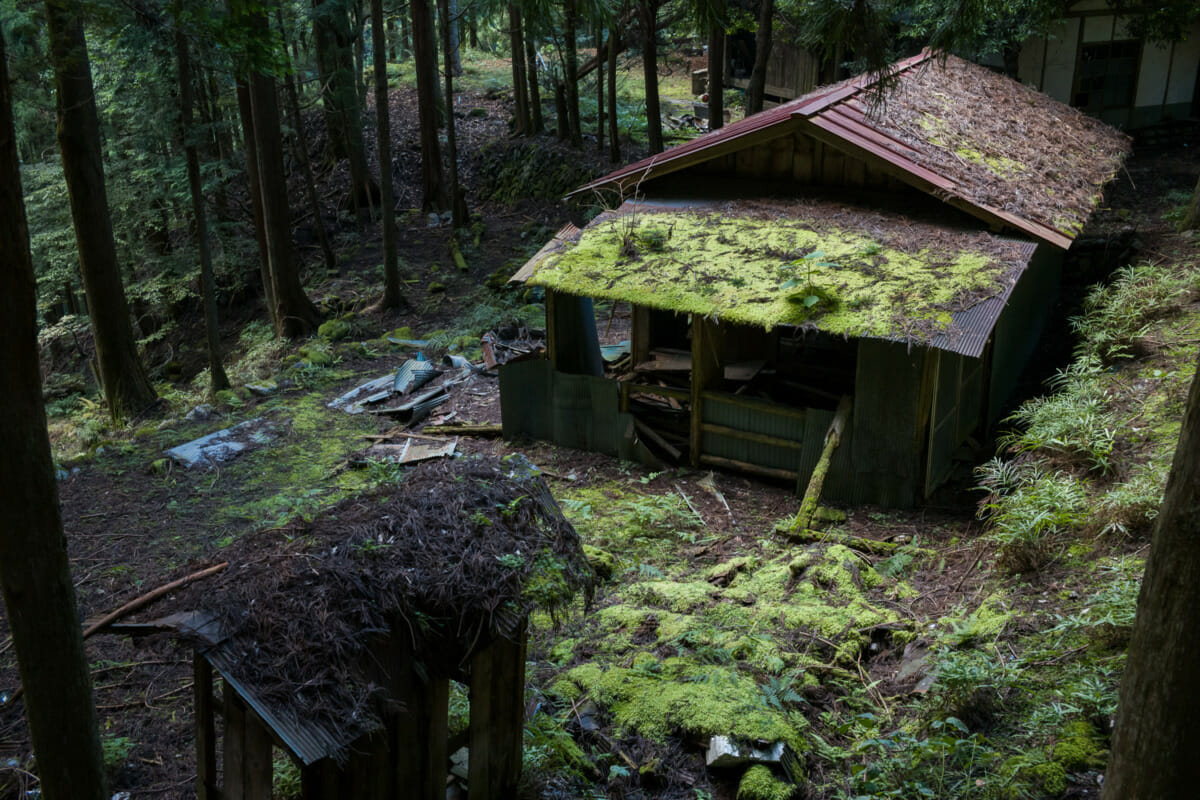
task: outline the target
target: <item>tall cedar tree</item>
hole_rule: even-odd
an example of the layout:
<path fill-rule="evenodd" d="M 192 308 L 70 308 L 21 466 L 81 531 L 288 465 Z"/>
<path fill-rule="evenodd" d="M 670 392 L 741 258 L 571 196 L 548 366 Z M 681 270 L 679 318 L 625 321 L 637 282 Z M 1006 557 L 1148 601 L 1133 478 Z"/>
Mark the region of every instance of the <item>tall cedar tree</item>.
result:
<path fill-rule="evenodd" d="M 229 388 L 230 384 L 223 367 L 216 293 L 199 161 L 199 156 L 195 142 L 196 133 L 193 123 L 193 82 L 188 42 L 180 12 L 180 2 L 176 0 L 174 6 L 175 28 L 175 43 L 181 115 L 180 124 L 185 153 L 185 158 L 201 271 L 201 292 L 206 325 L 206 335 L 210 372 L 210 388 L 213 393 Z"/>
<path fill-rule="evenodd" d="M 468 215 L 465 202 L 465 192 L 460 188 L 458 169 L 457 143 L 453 110 L 453 78 L 455 71 L 457 44 L 451 35 L 456 22 L 449 0 L 438 0 L 438 13 L 441 23 L 440 27 L 444 57 L 444 95 L 446 99 L 447 109 L 445 120 L 450 202 L 451 206 L 453 229 L 466 227 Z M 452 231 L 450 245 L 461 262 L 461 255 L 457 248 L 457 242 Z"/>
<path fill-rule="evenodd" d="M 568 136 L 570 144 L 577 148 L 582 148 L 582 137 L 578 85 L 579 80 L 578 73 L 577 23 L 579 17 L 576 0 L 564 0 L 563 26 L 565 91 L 565 97 L 568 116 Z"/>
<path fill-rule="evenodd" d="M 616 164 L 620 162 L 621 155 L 618 125 L 617 88 L 617 56 L 621 46 L 620 38 L 621 34 L 620 24 L 615 14 L 609 25 L 607 60 L 607 67 L 609 87 L 608 98 L 609 150 L 610 163 Z"/>
<path fill-rule="evenodd" d="M 1194 589 L 1200 577 L 1200 370 L 1192 382 L 1182 428 L 1163 499 L 1156 521 L 1122 680 L 1113 743 L 1102 795 L 1105 800 L 1151 800 L 1192 796 L 1200 782 L 1200 714 L 1200 686 L 1194 671 L 1200 660 L 1200 593 Z"/>
<path fill-rule="evenodd" d="M 656 0 L 637 0 L 643 38 L 643 75 L 644 79 L 648 148 L 651 154 L 662 153 L 664 145 L 658 85 L 657 58 L 657 25 L 658 5 Z"/>
<path fill-rule="evenodd" d="M 747 100 L 747 115 L 757 113 L 763 110 L 767 67 L 773 42 L 774 0 L 761 0 L 759 9 L 758 26 L 755 42 L 755 58 L 750 78 Z"/>
<path fill-rule="evenodd" d="M 46 13 L 51 62 L 55 73 L 58 141 L 67 187 L 85 292 L 94 335 L 100 379 L 112 418 L 122 419 L 145 410 L 157 397 L 138 356 L 128 306 L 120 275 L 108 205 L 101 153 L 99 124 L 83 27 L 77 4 L 66 0 L 46 0 Z"/>
<path fill-rule="evenodd" d="M 5 386 L 0 416 L 0 502 L 6 510 L 6 520 L 0 531 L 0 579 L 25 699 L 25 711 L 38 764 L 41 796 L 49 800 L 101 800 L 108 797 L 89 671 L 80 628 L 61 519 L 41 388 L 37 343 L 36 290 L 23 202 L 5 44 L 0 34 L 0 343 L 0 385 Z"/>
<path fill-rule="evenodd" d="M 428 0 L 410 0 L 414 57 L 418 98 L 418 123 L 421 154 L 422 180 L 422 209 L 426 211 L 443 210 L 447 208 L 447 194 L 442 167 L 441 154 L 438 132 L 438 79 L 437 50 L 432 19 L 432 9 Z"/>
<path fill-rule="evenodd" d="M 707 17 L 705 23 L 709 31 L 707 68 L 708 72 L 708 100 L 709 130 L 715 130 L 724 126 L 724 90 L 726 56 L 725 51 L 726 39 L 725 28 L 726 6 L 725 0 L 712 0 L 704 13 Z"/>
<path fill-rule="evenodd" d="M 345 0 L 313 0 L 313 35 L 321 84 L 331 161 L 347 158 L 351 179 L 349 205 L 359 212 L 372 208 L 378 192 L 368 168 L 362 130 L 362 117 L 355 75 L 355 43 L 358 38 L 351 23 L 349 3 Z"/>
<path fill-rule="evenodd" d="M 305 293 L 300 281 L 299 272 L 291 239 L 291 217 L 283 158 L 282 137 L 275 81 L 255 64 L 248 75 L 248 91 L 262 209 L 262 223 L 265 236 L 268 263 L 267 276 L 270 317 L 277 335 L 292 338 L 308 335 L 319 321 L 320 315 Z M 274 4 L 271 0 L 259 4 L 260 10 L 246 16 L 250 29 L 256 33 L 258 43 L 266 48 L 272 40 L 266 16 Z"/>
<path fill-rule="evenodd" d="M 390 120 L 388 94 L 386 33 L 384 23 L 382 0 L 371 0 L 373 59 L 377 136 L 377 149 L 380 168 L 380 191 L 384 278 L 384 293 L 379 305 L 382 309 L 405 309 L 408 304 L 402 292 L 397 250 L 395 216 L 392 181 Z"/>
<path fill-rule="evenodd" d="M 507 7 L 509 23 L 510 48 L 513 79 L 515 112 L 514 117 L 514 132 L 518 135 L 527 135 L 533 132 L 530 114 L 529 97 L 526 81 L 526 68 L 524 56 L 524 36 L 520 9 L 516 2 L 508 2 Z"/>
<path fill-rule="evenodd" d="M 532 134 L 542 134 L 545 129 L 541 103 L 537 51 L 534 36 L 525 35 L 525 56 L 526 64 L 524 72 L 527 82 L 527 102 Z"/>

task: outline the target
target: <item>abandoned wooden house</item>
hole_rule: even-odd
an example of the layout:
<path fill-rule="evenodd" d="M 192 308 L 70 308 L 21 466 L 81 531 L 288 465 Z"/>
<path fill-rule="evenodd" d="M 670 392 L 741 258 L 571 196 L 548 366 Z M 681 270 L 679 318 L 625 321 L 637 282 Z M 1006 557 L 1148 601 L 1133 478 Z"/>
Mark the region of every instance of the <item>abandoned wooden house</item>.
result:
<path fill-rule="evenodd" d="M 1076 0 L 1068 4 L 1047 35 L 1028 39 L 1019 49 L 1017 76 L 1021 81 L 1109 123 L 1130 130 L 1169 121 L 1195 120 L 1200 114 L 1200 20 L 1193 21 L 1177 40 L 1153 41 L 1138 33 L 1138 22 L 1145 9 L 1136 5 L 1116 13 L 1110 0 Z"/>
<path fill-rule="evenodd" d="M 1129 139 L 1092 118 L 976 64 L 924 54 L 895 64 L 895 82 L 881 100 L 870 77 L 826 87 L 619 170 L 577 190 L 601 197 L 609 208 L 581 230 L 568 224 L 513 279 L 546 290 L 548 358 L 504 365 L 500 374 L 504 431 L 628 458 L 723 468 L 806 484 L 841 397 L 852 396 L 851 417 L 825 481 L 825 496 L 834 501 L 904 507 L 919 502 L 947 478 L 961 447 L 999 418 L 1056 299 L 1062 255 L 1082 228 L 1123 159 Z M 629 306 L 629 358 L 606 368 L 599 347 L 592 300 Z"/>
<path fill-rule="evenodd" d="M 417 466 L 400 486 L 345 500 L 309 522 L 242 538 L 225 550 L 230 567 L 206 586 L 183 593 L 173 602 L 181 611 L 142 627 L 172 630 L 195 646 L 197 797 L 227 800 L 270 798 L 276 750 L 298 765 L 305 800 L 396 797 L 445 800 L 453 760 L 461 766 L 468 800 L 505 800 L 514 796 L 521 770 L 525 712 L 526 618 L 534 608 L 553 611 L 580 592 L 590 595 L 595 579 L 576 534 L 527 462 L 466 458 Z M 469 689 L 469 724 L 457 731 L 448 718 L 452 680 Z M 222 769 L 217 769 L 218 729 L 221 735 Z"/>

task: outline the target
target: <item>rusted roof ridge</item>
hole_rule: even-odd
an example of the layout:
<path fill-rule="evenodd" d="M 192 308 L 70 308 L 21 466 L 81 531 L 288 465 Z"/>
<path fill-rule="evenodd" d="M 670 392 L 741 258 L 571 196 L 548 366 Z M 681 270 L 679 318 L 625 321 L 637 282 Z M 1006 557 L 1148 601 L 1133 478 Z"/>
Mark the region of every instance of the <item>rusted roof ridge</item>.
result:
<path fill-rule="evenodd" d="M 933 172 L 905 158 L 887 147 L 885 142 L 878 141 L 874 129 L 854 122 L 847 117 L 827 113 L 804 120 L 827 135 L 817 135 L 822 141 L 844 151 L 858 148 L 868 156 L 880 159 L 922 182 L 918 187 L 924 190 L 931 188 L 953 195 L 957 195 L 957 184 L 944 176 Z"/>
<path fill-rule="evenodd" d="M 873 128 L 869 123 L 869 118 L 856 108 L 844 106 L 828 109 L 820 118 L 828 118 L 836 121 L 843 120 L 840 124 L 850 130 L 854 126 L 871 131 L 871 138 L 892 149 L 900 150 L 904 155 L 916 155 L 918 151 L 900 139 L 888 132 Z"/>
<path fill-rule="evenodd" d="M 792 111 L 793 116 L 809 117 L 822 111 L 832 105 L 847 99 L 879 81 L 879 73 L 866 73 L 854 79 L 847 85 L 813 98 L 806 100 Z M 926 61 L 934 55 L 928 48 L 918 54 L 897 62 L 889 68 L 892 75 L 898 75 L 916 65 Z"/>

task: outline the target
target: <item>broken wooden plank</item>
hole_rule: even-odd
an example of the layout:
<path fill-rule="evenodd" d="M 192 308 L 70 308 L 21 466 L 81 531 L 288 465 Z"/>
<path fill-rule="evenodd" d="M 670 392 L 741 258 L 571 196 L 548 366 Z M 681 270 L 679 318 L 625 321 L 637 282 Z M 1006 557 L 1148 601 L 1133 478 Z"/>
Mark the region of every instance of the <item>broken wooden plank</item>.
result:
<path fill-rule="evenodd" d="M 794 483 L 798 478 L 798 473 L 794 471 L 762 466 L 732 459 L 705 454 L 702 454 L 699 459 L 700 462 L 707 465 L 745 472 L 776 480 L 782 480 Z"/>
<path fill-rule="evenodd" d="M 679 449 L 668 442 L 659 434 L 639 419 L 634 416 L 633 420 L 635 428 L 639 433 L 661 448 L 677 462 L 681 459 L 682 453 Z"/>
<path fill-rule="evenodd" d="M 430 434 L 435 434 L 479 437 L 483 438 L 494 437 L 500 437 L 503 433 L 502 426 L 498 424 L 485 423 L 483 424 L 454 424 L 432 425 L 427 426 L 423 429 L 423 433 Z"/>

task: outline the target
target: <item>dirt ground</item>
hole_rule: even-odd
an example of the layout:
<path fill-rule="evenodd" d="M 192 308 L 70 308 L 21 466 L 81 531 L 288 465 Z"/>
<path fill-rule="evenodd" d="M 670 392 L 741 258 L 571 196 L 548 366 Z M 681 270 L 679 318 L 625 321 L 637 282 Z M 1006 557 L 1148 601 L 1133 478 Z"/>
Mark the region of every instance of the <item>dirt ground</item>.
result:
<path fill-rule="evenodd" d="M 173 472 L 170 481 L 149 468 L 143 453 L 116 440 L 90 459 L 63 465 L 69 474 L 58 485 L 82 619 L 95 618 L 179 575 L 201 568 L 219 558 L 219 544 L 240 532 L 237 523 L 214 509 L 254 501 L 265 489 L 222 480 L 221 472 Z M 104 633 L 87 640 L 102 736 L 112 773 L 112 790 L 133 798 L 183 798 L 195 795 L 191 651 L 164 639 L 140 640 Z M 935 506 L 910 512 L 884 512 L 870 508 L 850 509 L 848 531 L 856 536 L 892 541 L 918 535 L 945 558 L 941 569 L 912 578 L 919 593 L 911 602 L 913 618 L 936 618 L 941 611 L 982 590 L 981 546 L 973 541 L 982 524 L 976 521 L 969 466 L 964 466 L 957 485 L 940 494 Z M 471 210 L 480 214 L 487 231 L 467 273 L 450 268 L 437 273 L 444 290 L 429 291 L 431 282 L 420 278 L 410 285 L 411 312 L 374 315 L 371 322 L 380 333 L 408 324 L 417 332 L 441 327 L 467 312 L 468 298 L 484 280 L 527 252 L 530 238 L 547 235 L 564 222 L 571 212 L 553 201 L 526 201 L 513 205 L 476 203 Z M 1130 230 L 1146 253 L 1154 253 L 1156 232 L 1139 226 L 1143 206 L 1162 203 L 1168 192 L 1188 191 L 1195 185 L 1197 162 L 1191 152 L 1137 155 L 1111 196 L 1111 210 L 1102 213 L 1096 235 L 1104 242 Z M 777 519 L 796 510 L 793 491 L 736 475 L 717 476 L 729 509 L 705 492 L 690 492 L 698 514 L 719 538 L 703 552 L 684 552 L 685 557 L 710 558 L 736 551 L 761 531 L 738 521 Z M 463 437 L 459 449 L 500 455 L 519 451 L 547 471 L 550 483 L 569 481 L 574 487 L 605 483 L 633 473 L 651 478 L 641 490 L 672 492 L 671 481 L 598 455 L 538 444 Z M 19 684 L 6 624 L 0 624 L 0 789 L 6 797 L 29 797 L 35 786 L 21 700 L 8 701 Z M 508 98 L 478 94 L 461 98 L 459 108 L 484 108 L 485 114 L 456 118 L 464 160 L 463 185 L 473 188 L 478 182 L 474 154 L 485 145 L 508 136 Z M 360 311 L 374 301 L 366 287 L 378 286 L 373 271 L 379 261 L 375 233 L 368 231 L 354 255 L 319 289 L 331 306 Z M 399 209 L 419 207 L 415 94 L 401 90 L 393 95 L 393 123 Z M 428 275 L 430 263 L 449 264 L 449 225 L 430 227 L 426 214 L 401 215 L 400 254 L 414 277 Z M 456 421 L 500 422 L 497 379 L 479 375 L 459 387 L 434 417 L 453 414 Z M 399 354 L 373 359 L 346 359 L 339 367 L 352 375 L 324 389 L 328 400 L 363 381 L 395 369 Z M 890 674 L 899 654 L 879 653 L 868 669 L 882 677 Z M 334 196 L 344 176 L 336 170 L 323 176 L 324 195 Z M 1060 578 L 1051 571 L 1034 578 L 1048 591 L 1058 588 Z M 1040 366 L 1043 373 L 1062 355 L 1048 347 Z M 318 253 L 304 249 L 311 277 L 317 273 Z M 618 341 L 623 329 L 620 314 L 606 339 Z M 383 432 L 391 425 L 375 419 L 361 430 Z M 251 400 L 238 414 L 249 419 L 258 400 Z M 257 313 L 251 306 L 239 312 L 245 318 Z M 589 151 L 599 171 L 606 163 Z M 348 455 L 361 443 L 346 441 Z M 232 340 L 237 317 L 229 325 Z"/>

